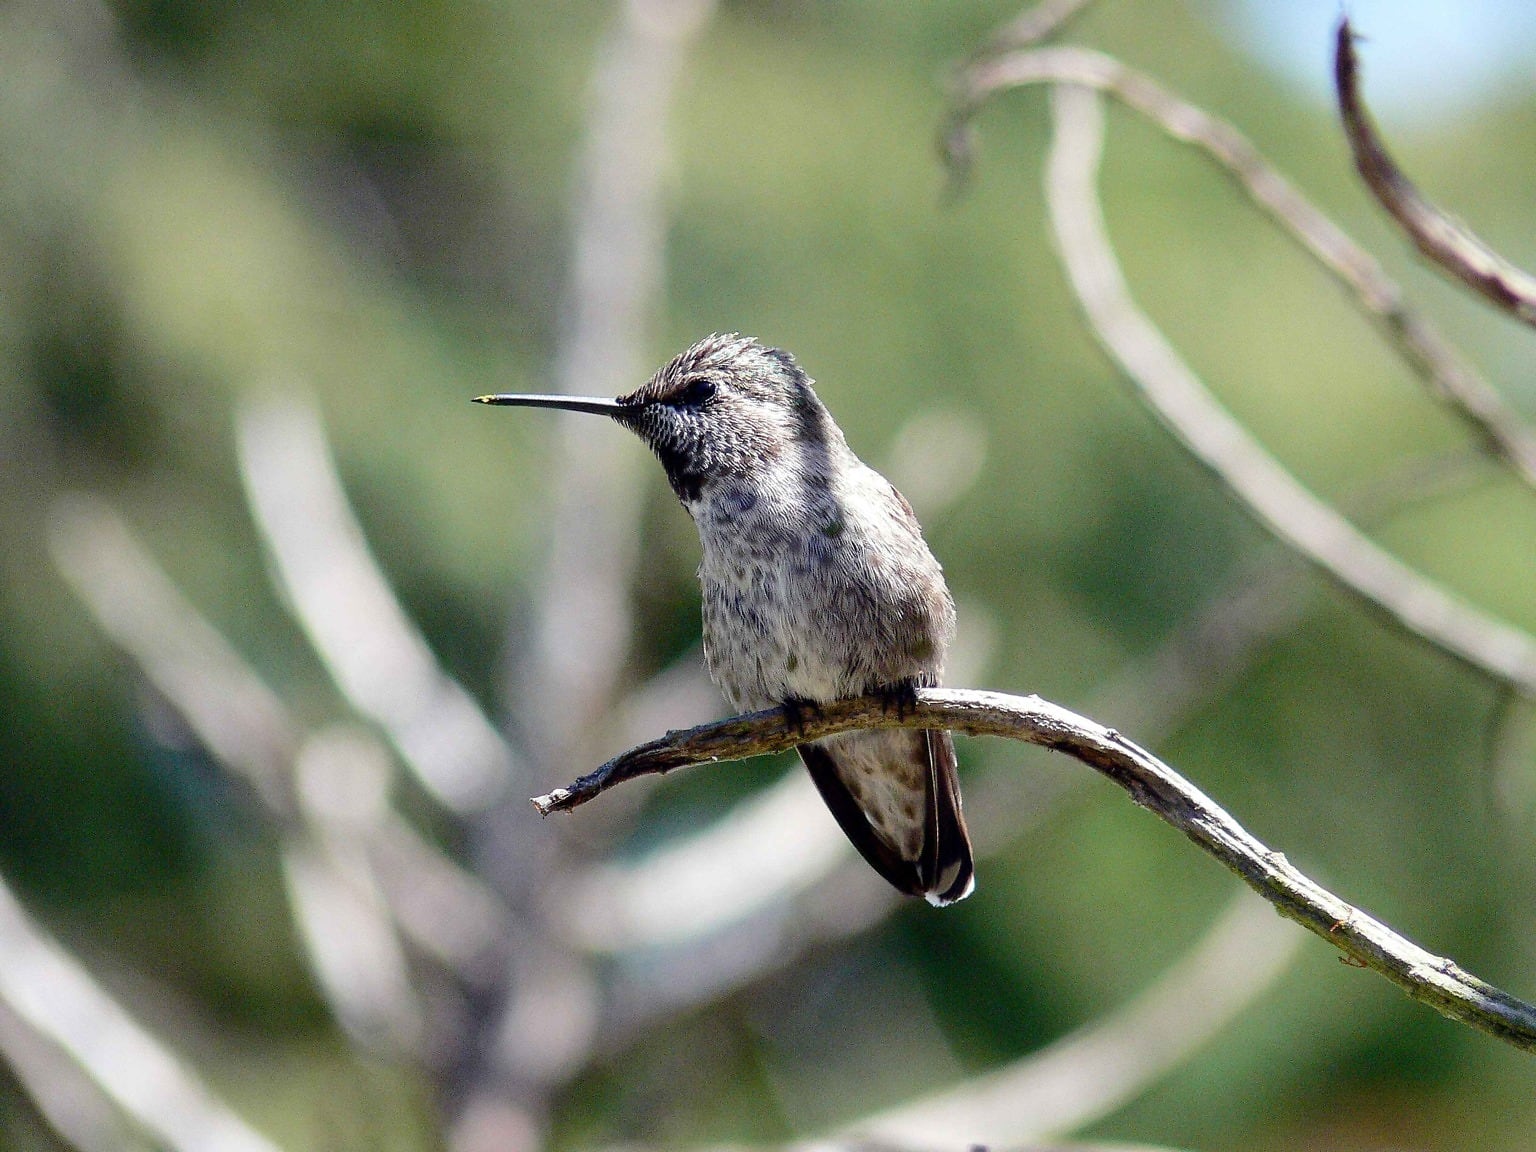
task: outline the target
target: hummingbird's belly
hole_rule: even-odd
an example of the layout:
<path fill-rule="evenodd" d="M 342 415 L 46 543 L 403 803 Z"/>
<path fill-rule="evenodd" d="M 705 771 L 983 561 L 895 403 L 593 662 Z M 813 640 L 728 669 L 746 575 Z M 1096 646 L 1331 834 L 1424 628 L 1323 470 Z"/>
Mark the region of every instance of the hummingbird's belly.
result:
<path fill-rule="evenodd" d="M 893 519 L 901 498 L 876 473 L 862 471 L 890 508 L 866 494 L 858 500 L 840 500 L 828 491 L 809 501 L 790 499 L 805 489 L 785 483 L 774 486 L 766 474 L 752 491 L 723 487 L 690 509 L 699 527 L 703 554 L 698 574 L 702 588 L 705 655 L 712 679 L 737 710 L 763 708 L 793 699 L 827 702 L 910 681 L 937 683 L 954 614 L 937 565 L 913 525 Z"/>
<path fill-rule="evenodd" d="M 837 624 L 796 596 L 774 572 L 758 570 L 739 580 L 703 581 L 703 634 L 706 662 L 710 675 L 732 706 L 740 711 L 770 707 L 791 698 L 825 702 L 865 690 L 835 634 Z"/>
<path fill-rule="evenodd" d="M 737 710 L 761 709 L 794 699 L 823 703 L 862 694 L 912 679 L 936 684 L 943 657 L 942 640 L 935 640 L 940 624 L 928 619 L 921 596 L 872 595 L 834 569 L 809 568 L 794 553 L 783 555 L 731 559 L 725 564 L 701 564 L 704 649 L 710 676 Z"/>

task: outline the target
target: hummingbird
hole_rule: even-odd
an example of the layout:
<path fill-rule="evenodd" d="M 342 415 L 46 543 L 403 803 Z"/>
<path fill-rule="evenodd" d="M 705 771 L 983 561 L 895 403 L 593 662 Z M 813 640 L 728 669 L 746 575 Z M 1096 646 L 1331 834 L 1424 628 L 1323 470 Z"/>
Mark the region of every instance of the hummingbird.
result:
<path fill-rule="evenodd" d="M 812 380 L 788 352 L 733 333 L 707 336 L 672 359 L 637 390 L 615 399 L 553 395 L 485 395 L 479 403 L 559 409 L 605 415 L 638 435 L 652 450 L 699 533 L 704 655 L 711 679 L 738 712 L 782 706 L 793 716 L 840 698 L 879 693 L 899 707 L 921 687 L 938 686 L 955 624 L 954 604 L 909 503 L 888 480 L 859 460 L 814 390 Z M 952 735 L 945 730 L 857 730 L 799 744 L 797 751 L 827 807 L 856 849 L 880 875 L 902 892 L 942 906 L 966 897 L 974 887 L 972 852 L 963 814 Z"/>

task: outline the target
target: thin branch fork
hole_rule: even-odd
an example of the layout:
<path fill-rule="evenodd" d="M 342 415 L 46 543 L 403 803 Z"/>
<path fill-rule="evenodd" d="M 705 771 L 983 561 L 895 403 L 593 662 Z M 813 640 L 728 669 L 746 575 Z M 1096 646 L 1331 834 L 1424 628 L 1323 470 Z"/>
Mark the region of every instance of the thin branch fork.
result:
<path fill-rule="evenodd" d="M 1377 260 L 1315 206 L 1231 124 L 1175 95 L 1150 77 L 1103 53 L 1078 47 L 1065 46 L 1015 52 L 975 62 L 959 77 L 945 139 L 946 154 L 956 180 L 962 180 L 971 163 L 970 122 L 992 96 L 1015 87 L 1040 84 L 1072 84 L 1096 89 L 1124 104 L 1173 138 L 1197 148 L 1232 177 L 1253 202 L 1288 236 L 1351 293 L 1359 308 L 1381 325 L 1385 338 L 1451 411 L 1474 431 L 1479 441 L 1512 466 L 1526 484 L 1536 488 L 1536 432 L 1433 324 L 1412 305 Z"/>
<path fill-rule="evenodd" d="M 1425 257 L 1504 310 L 1536 327 L 1536 279 L 1504 259 L 1471 231 L 1427 200 L 1404 174 L 1386 150 L 1360 94 L 1358 58 L 1354 48 L 1355 34 L 1349 19 L 1341 19 L 1336 34 L 1335 81 L 1341 116 L 1359 174 L 1378 201 L 1397 221 Z"/>
<path fill-rule="evenodd" d="M 625 781 L 689 766 L 783 751 L 803 742 L 850 730 L 870 728 L 944 728 L 974 736 L 995 736 L 1044 746 L 1082 761 L 1126 790 L 1137 804 L 1153 812 L 1243 879 L 1280 912 L 1438 1011 L 1527 1051 L 1536 1051 L 1536 1007 L 1475 978 L 1450 960 L 1432 954 L 1319 885 L 1245 830 L 1236 820 L 1166 764 L 1115 731 L 1039 698 L 972 690 L 925 689 L 898 712 L 877 695 L 840 701 L 802 712 L 799 725 L 783 709 L 761 711 L 671 734 L 626 752 L 568 786 L 532 800 L 541 813 L 572 810 Z"/>
<path fill-rule="evenodd" d="M 1105 225 L 1096 187 L 1104 132 L 1101 103 L 1094 88 L 1065 82 L 1052 87 L 1053 133 L 1046 188 L 1055 239 L 1070 281 L 1094 333 L 1149 406 L 1200 463 L 1212 471 L 1263 525 L 1351 592 L 1382 609 L 1401 626 L 1484 673 L 1529 692 L 1536 691 L 1536 639 L 1433 582 L 1375 543 L 1288 472 L 1216 398 L 1131 297 Z"/>

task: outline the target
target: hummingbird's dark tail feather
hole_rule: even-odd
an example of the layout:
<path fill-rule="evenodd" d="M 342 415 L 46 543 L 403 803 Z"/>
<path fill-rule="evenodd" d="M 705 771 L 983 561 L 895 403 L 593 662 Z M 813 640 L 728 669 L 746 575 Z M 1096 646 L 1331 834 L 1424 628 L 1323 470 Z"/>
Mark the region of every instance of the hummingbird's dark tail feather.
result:
<path fill-rule="evenodd" d="M 868 819 L 839 774 L 836 761 L 827 749 L 816 743 L 800 744 L 797 749 L 813 781 L 830 811 L 856 849 L 877 872 L 899 890 L 908 895 L 922 895 L 923 891 L 915 862 L 904 858 L 875 833 Z"/>
<path fill-rule="evenodd" d="M 939 730 L 888 730 L 877 733 L 852 733 L 798 746 L 798 751 L 829 810 L 860 854 L 882 876 L 902 893 L 924 897 L 937 906 L 952 903 L 969 894 L 974 885 L 971 849 L 961 809 L 955 754 L 949 732 Z"/>
<path fill-rule="evenodd" d="M 924 894 L 930 903 L 940 907 L 955 902 L 971 894 L 974 888 L 974 868 L 968 830 L 964 820 L 959 786 L 957 758 L 950 732 L 943 730 L 923 730 L 929 749 L 932 832 L 925 836 L 925 864 L 932 844 L 931 882 Z"/>

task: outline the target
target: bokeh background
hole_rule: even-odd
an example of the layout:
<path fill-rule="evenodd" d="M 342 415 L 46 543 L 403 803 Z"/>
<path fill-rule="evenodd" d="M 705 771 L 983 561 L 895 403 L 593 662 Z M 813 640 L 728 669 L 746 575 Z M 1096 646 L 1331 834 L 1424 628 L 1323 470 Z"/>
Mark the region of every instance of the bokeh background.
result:
<path fill-rule="evenodd" d="M 60 568 L 60 527 L 117 515 L 184 596 L 309 730 L 359 718 L 295 619 L 241 473 L 239 413 L 314 410 L 372 555 L 437 659 L 519 750 L 517 795 L 547 790 L 642 736 L 719 713 L 697 672 L 696 539 L 656 468 L 621 431 L 468 404 L 485 391 L 622 391 L 702 333 L 739 330 L 795 351 L 857 451 L 909 493 L 961 607 L 953 684 L 1041 694 L 1145 740 L 1290 860 L 1419 942 L 1515 993 L 1536 996 L 1534 758 L 1502 690 L 1287 561 L 1139 405 L 1081 323 L 1053 254 L 1039 187 L 1049 127 L 1043 90 L 1002 97 L 981 114 L 979 163 L 965 194 L 949 203 L 935 145 L 947 72 L 1017 10 L 1011 3 L 728 2 L 687 12 L 674 60 L 619 74 L 623 102 L 670 83 L 664 133 L 628 141 L 658 173 L 657 213 L 606 238 L 587 277 L 574 274 L 594 86 L 625 17 L 612 3 L 12 1 L 0 10 L 0 873 L 28 910 L 217 1095 L 278 1146 L 291 1150 L 785 1141 L 819 1132 L 1025 1056 L 1118 1009 L 1197 945 L 1234 896 L 1236 881 L 1113 789 L 1034 749 L 971 741 L 961 749 L 982 858 L 978 894 L 941 914 L 842 879 L 835 929 L 803 938 L 722 933 L 745 974 L 656 1010 L 703 949 L 589 955 L 550 924 L 580 917 L 591 886 L 548 890 L 602 860 L 635 861 L 749 798 L 790 769 L 782 759 L 696 771 L 543 823 L 519 799 L 456 818 L 405 774 L 392 795 L 410 825 L 514 908 L 508 932 L 545 938 L 517 984 L 538 1014 L 528 966 L 571 976 L 598 1022 L 538 1076 L 493 1053 L 511 992 L 499 969 L 450 979 L 412 955 L 408 972 L 438 1021 L 432 1043 L 391 1045 L 348 1026 L 292 915 L 296 881 L 283 830 L 99 621 Z M 1134 292 L 1231 408 L 1310 488 L 1353 509 L 1404 560 L 1515 624 L 1536 629 L 1536 497 L 1487 460 L 1330 282 L 1199 157 L 1112 109 L 1105 208 Z M 1531 1058 L 1445 1020 L 1311 938 L 1215 1035 L 1075 1131 L 1078 1138 L 1202 1149 L 1523 1149 L 1536 1122 Z M 1334 5 L 1272 0 L 1101 0 L 1074 24 L 1069 38 L 1116 54 L 1235 123 L 1380 259 L 1524 412 L 1536 420 L 1535 335 L 1421 269 L 1357 185 L 1324 88 Z M 1360 3 L 1366 85 L 1401 160 L 1427 190 L 1517 263 L 1536 265 L 1533 23 L 1521 4 Z M 627 612 L 593 698 L 571 704 L 549 686 L 550 553 L 566 519 L 616 515 L 638 531 L 584 563 L 620 566 Z M 1290 615 L 1187 693 L 1162 694 L 1148 662 L 1258 579 Z M 40 1114 L 27 1076 L 0 1067 L 0 1144 L 20 1150 L 74 1147 Z M 605 253 L 654 242 L 658 276 L 632 315 L 602 296 Z M 627 323 L 583 382 L 582 307 Z M 625 1022 L 603 1015 L 624 987 L 652 1008 Z M 0 1040 L 26 1036 L 7 1008 Z"/>

